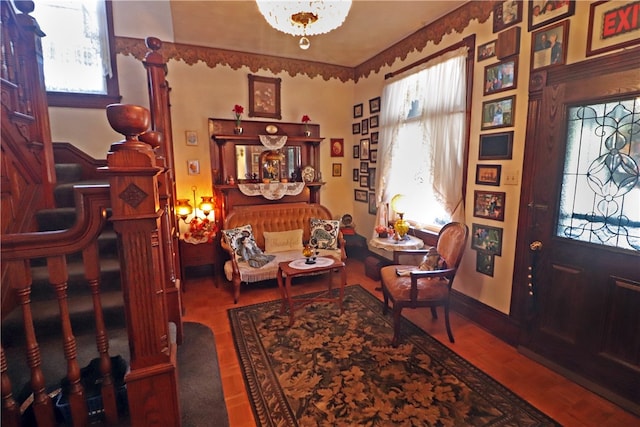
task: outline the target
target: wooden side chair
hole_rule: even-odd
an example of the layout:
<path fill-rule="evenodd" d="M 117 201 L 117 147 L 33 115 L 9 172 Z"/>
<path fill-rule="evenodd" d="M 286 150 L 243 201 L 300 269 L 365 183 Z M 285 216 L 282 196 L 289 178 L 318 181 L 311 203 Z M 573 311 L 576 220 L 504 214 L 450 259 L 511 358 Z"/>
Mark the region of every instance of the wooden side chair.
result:
<path fill-rule="evenodd" d="M 428 271 L 419 270 L 420 259 L 427 254 L 428 250 L 418 250 L 394 251 L 394 265 L 383 267 L 380 271 L 384 305 L 383 313 L 387 314 L 390 299 L 392 303 L 394 330 L 392 344 L 395 348 L 399 344 L 401 312 L 403 308 L 430 307 L 433 318 L 437 319 L 436 307 L 444 306 L 445 324 L 449 339 L 453 344 L 454 340 L 449 321 L 449 298 L 456 272 L 464 252 L 469 233 L 467 225 L 457 222 L 453 222 L 444 226 L 440 231 L 436 247 L 443 269 Z M 407 263 L 407 258 L 413 260 L 411 264 Z M 404 271 L 407 275 L 398 275 Z"/>

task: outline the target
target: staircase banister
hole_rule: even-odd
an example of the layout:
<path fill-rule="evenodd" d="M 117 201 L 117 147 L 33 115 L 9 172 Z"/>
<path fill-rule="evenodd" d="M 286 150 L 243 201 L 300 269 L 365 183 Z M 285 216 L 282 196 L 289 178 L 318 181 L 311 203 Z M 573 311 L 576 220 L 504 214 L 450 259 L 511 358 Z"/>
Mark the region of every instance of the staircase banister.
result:
<path fill-rule="evenodd" d="M 80 251 L 96 239 L 107 221 L 106 211 L 110 204 L 109 185 L 76 185 L 77 222 L 72 227 L 66 230 L 9 234 L 2 235 L 1 242 L 1 253 L 3 261 L 7 261 L 69 254 Z"/>

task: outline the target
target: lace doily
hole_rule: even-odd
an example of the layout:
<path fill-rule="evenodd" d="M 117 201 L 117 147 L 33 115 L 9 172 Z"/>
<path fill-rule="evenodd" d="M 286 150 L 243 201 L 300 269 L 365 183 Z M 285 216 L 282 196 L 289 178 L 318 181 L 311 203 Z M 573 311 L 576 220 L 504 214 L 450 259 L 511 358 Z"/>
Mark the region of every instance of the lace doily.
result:
<path fill-rule="evenodd" d="M 335 260 L 331 258 L 323 257 L 317 257 L 315 264 L 307 264 L 305 258 L 297 259 L 290 262 L 289 265 L 291 268 L 300 269 L 298 270 L 310 269 L 318 267 L 325 267 L 333 264 Z"/>
<path fill-rule="evenodd" d="M 269 200 L 276 200 L 280 199 L 286 195 L 290 195 L 291 196 L 300 194 L 304 187 L 304 183 L 300 182 L 284 183 L 275 182 L 277 183 L 259 184 L 258 183 L 252 184 L 238 184 L 238 188 L 244 195 L 251 196 L 262 196 Z"/>
<path fill-rule="evenodd" d="M 288 137 L 285 135 L 259 135 L 259 139 L 264 146 L 272 150 L 276 150 L 282 148 L 286 143 Z"/>

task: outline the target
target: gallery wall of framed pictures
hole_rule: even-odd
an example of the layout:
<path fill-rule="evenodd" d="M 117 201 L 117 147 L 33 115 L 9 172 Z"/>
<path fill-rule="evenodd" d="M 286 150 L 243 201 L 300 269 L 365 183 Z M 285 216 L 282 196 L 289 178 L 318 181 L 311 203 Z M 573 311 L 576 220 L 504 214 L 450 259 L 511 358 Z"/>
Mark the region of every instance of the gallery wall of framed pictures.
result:
<path fill-rule="evenodd" d="M 354 165 L 359 167 L 353 169 L 353 181 L 359 188 L 354 189 L 354 201 L 368 202 L 368 213 L 375 216 L 377 212 L 377 207 L 375 203 L 375 198 L 376 170 L 375 165 L 377 161 L 377 149 L 379 134 L 378 130 L 380 113 L 380 96 L 368 99 L 368 103 L 358 103 L 353 106 L 353 114 L 352 133 L 354 136 L 354 144 L 352 148 L 352 156 L 354 160 Z M 368 115 L 364 114 L 368 110 Z"/>

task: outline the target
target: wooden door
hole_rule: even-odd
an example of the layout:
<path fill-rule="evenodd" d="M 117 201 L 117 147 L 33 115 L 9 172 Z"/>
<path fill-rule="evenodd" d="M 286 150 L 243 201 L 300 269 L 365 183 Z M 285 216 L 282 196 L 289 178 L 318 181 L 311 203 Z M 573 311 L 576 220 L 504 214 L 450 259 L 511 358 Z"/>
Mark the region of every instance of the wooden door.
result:
<path fill-rule="evenodd" d="M 512 312 L 522 320 L 521 348 L 576 378 L 584 379 L 601 388 L 601 392 L 634 411 L 640 410 L 640 73 L 625 55 L 614 55 L 531 76 L 529 114 L 519 226 Z M 625 53 L 638 59 L 640 48 Z"/>

